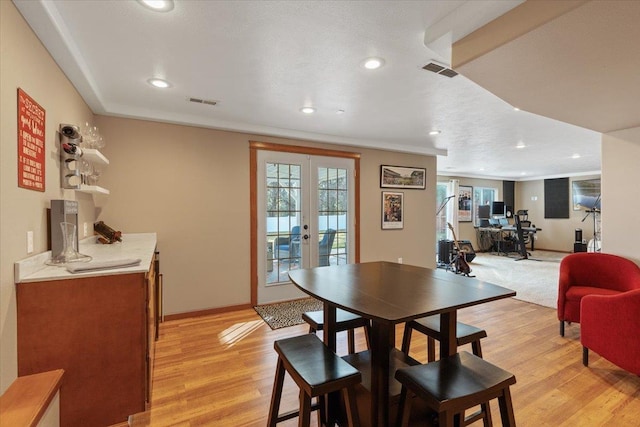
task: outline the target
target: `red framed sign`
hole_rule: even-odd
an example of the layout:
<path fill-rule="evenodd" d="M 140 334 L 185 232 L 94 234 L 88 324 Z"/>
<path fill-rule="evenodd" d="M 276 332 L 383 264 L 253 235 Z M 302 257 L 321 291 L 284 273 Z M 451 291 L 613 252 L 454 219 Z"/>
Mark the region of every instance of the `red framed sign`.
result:
<path fill-rule="evenodd" d="M 18 90 L 18 186 L 24 188 L 44 192 L 45 188 L 45 110 L 19 87 Z"/>

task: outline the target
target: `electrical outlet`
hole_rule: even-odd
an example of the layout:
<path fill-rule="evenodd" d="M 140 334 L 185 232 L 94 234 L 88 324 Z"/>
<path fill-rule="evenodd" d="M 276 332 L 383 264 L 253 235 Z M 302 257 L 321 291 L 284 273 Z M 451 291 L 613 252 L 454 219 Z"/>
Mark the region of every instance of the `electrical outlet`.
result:
<path fill-rule="evenodd" d="M 403 258 L 401 257 L 399 257 L 397 262 L 400 264 L 404 263 L 403 262 Z"/>
<path fill-rule="evenodd" d="M 85 222 L 83 224 L 83 237 L 87 237 L 88 233 L 88 224 L 89 223 Z"/>
<path fill-rule="evenodd" d="M 27 231 L 27 254 L 30 254 L 34 252 L 34 242 L 33 231 Z"/>

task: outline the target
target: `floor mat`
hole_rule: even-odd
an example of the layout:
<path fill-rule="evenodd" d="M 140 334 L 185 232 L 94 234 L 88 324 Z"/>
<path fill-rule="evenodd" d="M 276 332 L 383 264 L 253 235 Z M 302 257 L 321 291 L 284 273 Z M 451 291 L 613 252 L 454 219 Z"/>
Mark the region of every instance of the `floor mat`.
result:
<path fill-rule="evenodd" d="M 322 310 L 323 306 L 322 302 L 312 298 L 307 298 L 291 301 L 255 306 L 254 309 L 272 329 L 277 329 L 305 323 L 301 316 L 304 312 Z"/>

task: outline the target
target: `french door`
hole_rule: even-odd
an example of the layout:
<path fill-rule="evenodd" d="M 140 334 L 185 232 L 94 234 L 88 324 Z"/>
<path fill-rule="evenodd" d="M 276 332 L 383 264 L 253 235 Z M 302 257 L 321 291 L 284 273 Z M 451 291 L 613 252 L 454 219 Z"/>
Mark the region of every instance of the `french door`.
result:
<path fill-rule="evenodd" d="M 257 241 L 258 303 L 262 303 L 299 298 L 306 296 L 291 284 L 288 277 L 288 272 L 296 269 L 352 263 L 355 259 L 354 250 L 354 159 L 260 150 L 257 157 Z"/>

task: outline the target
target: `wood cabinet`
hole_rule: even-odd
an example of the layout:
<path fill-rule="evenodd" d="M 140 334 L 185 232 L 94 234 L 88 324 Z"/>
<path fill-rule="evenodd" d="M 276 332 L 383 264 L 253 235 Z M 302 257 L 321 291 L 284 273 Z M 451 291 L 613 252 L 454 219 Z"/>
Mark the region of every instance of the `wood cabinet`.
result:
<path fill-rule="evenodd" d="M 151 391 L 153 353 L 156 330 L 156 266 L 153 259 L 146 272 L 108 275 L 17 283 L 18 372 L 20 376 L 57 369 L 64 369 L 65 375 L 61 390 L 60 401 L 61 426 L 107 426 L 126 421 L 129 415 L 145 410 Z"/>

